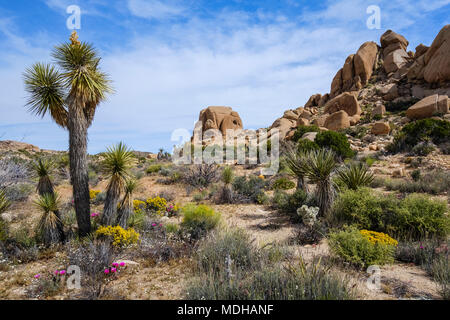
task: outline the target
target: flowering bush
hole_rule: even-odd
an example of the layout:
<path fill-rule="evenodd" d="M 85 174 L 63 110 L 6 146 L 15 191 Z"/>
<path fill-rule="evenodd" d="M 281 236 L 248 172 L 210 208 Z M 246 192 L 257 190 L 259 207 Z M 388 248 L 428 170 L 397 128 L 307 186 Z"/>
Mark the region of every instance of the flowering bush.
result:
<path fill-rule="evenodd" d="M 371 265 L 381 265 L 393 262 L 397 243 L 398 242 L 385 234 L 364 230 L 359 230 L 355 227 L 349 227 L 342 231 L 330 233 L 329 238 L 329 244 L 332 252 L 346 261 L 359 266 L 364 267 Z"/>
<path fill-rule="evenodd" d="M 147 199 L 146 204 L 147 202 L 147 209 L 151 211 L 155 212 L 160 215 L 164 215 L 164 214 L 166 211 L 167 204 L 167 200 L 158 196 L 156 197 Z"/>
<path fill-rule="evenodd" d="M 112 244 L 117 247 L 121 247 L 138 243 L 139 238 L 139 234 L 135 230 L 131 228 L 127 229 L 123 229 L 122 227 L 118 226 L 102 226 L 97 229 L 96 234 L 97 236 L 110 238 L 112 240 Z"/>
<path fill-rule="evenodd" d="M 221 217 L 220 213 L 216 212 L 211 208 L 205 205 L 201 205 L 197 206 L 193 205 L 186 205 L 183 209 L 184 216 L 181 225 L 184 230 L 190 235 L 192 239 L 196 240 L 202 237 L 209 231 L 215 228 L 219 224 Z"/>
<path fill-rule="evenodd" d="M 180 210 L 180 208 L 178 204 L 175 205 L 171 205 L 171 204 L 166 207 L 166 215 L 170 217 L 175 216 L 177 215 Z"/>
<path fill-rule="evenodd" d="M 133 200 L 133 208 L 135 213 L 137 213 L 145 209 L 146 207 L 146 202 L 139 200 Z"/>
<path fill-rule="evenodd" d="M 89 193 L 90 194 L 90 198 L 91 200 L 95 200 L 98 194 L 102 192 L 98 190 L 90 190 Z"/>

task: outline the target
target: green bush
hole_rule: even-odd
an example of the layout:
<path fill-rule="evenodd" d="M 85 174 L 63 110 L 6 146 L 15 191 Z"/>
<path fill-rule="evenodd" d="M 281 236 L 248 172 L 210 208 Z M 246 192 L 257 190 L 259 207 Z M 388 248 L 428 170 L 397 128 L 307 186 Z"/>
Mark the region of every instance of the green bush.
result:
<path fill-rule="evenodd" d="M 301 152 L 307 152 L 320 149 L 320 148 L 317 143 L 314 142 L 307 139 L 302 139 L 298 141 L 297 146 L 297 150 Z"/>
<path fill-rule="evenodd" d="M 2 242 L 6 241 L 8 237 L 9 227 L 7 222 L 0 217 L 0 242 Z"/>
<path fill-rule="evenodd" d="M 192 239 L 196 240 L 204 236 L 209 231 L 215 228 L 219 224 L 221 217 L 220 213 L 216 212 L 211 208 L 205 205 L 197 205 L 190 204 L 185 206 L 182 210 L 183 214 L 183 219 L 181 225 L 182 228 L 189 234 Z"/>
<path fill-rule="evenodd" d="M 154 164 L 156 165 L 152 165 L 147 168 L 146 172 L 147 174 L 151 174 L 158 173 L 162 168 L 162 166 L 160 165 Z"/>
<path fill-rule="evenodd" d="M 356 266 L 365 267 L 372 265 L 382 265 L 388 263 L 392 263 L 394 260 L 395 248 L 397 247 L 393 244 L 389 244 L 380 242 L 373 243 L 355 227 L 351 227 L 339 232 L 333 232 L 329 234 L 329 242 L 330 248 L 333 254 Z"/>
<path fill-rule="evenodd" d="M 333 131 L 325 131 L 323 132 L 319 132 L 316 137 L 315 142 L 319 147 L 324 148 L 330 149 L 335 152 L 337 156 L 343 159 L 346 158 L 352 158 L 356 153 L 350 148 L 350 144 L 345 134 Z"/>
<path fill-rule="evenodd" d="M 320 131 L 319 127 L 315 126 L 316 125 L 308 126 L 301 125 L 297 127 L 296 131 L 293 136 L 293 141 L 297 141 L 302 138 L 305 133 L 312 132 L 320 132 Z"/>
<path fill-rule="evenodd" d="M 386 179 L 383 184 L 387 190 L 392 190 L 399 191 L 403 193 L 427 193 L 435 195 L 446 193 L 450 192 L 450 172 L 438 169 L 427 173 L 423 175 L 421 174 L 417 175 L 417 171 L 413 171 L 414 176 L 412 176 L 413 180 L 414 181 L 402 179 Z"/>
<path fill-rule="evenodd" d="M 395 137 L 393 143 L 387 146 L 387 150 L 393 153 L 405 151 L 409 150 L 419 144 L 426 142 L 432 142 L 435 144 L 439 144 L 448 141 L 450 134 L 450 122 L 443 120 L 432 119 L 430 118 L 416 121 L 405 125 Z"/>
<path fill-rule="evenodd" d="M 232 184 L 233 189 L 236 194 L 236 200 L 242 202 L 260 203 L 265 200 L 266 196 L 265 197 L 264 189 L 267 187 L 268 183 L 267 181 L 256 176 L 251 176 L 248 178 L 244 176 L 239 177 L 235 178 Z"/>
<path fill-rule="evenodd" d="M 447 206 L 445 202 L 434 200 L 425 195 L 414 194 L 407 196 L 404 200 L 400 200 L 393 196 L 389 196 L 381 195 L 368 188 L 361 188 L 355 191 L 349 190 L 342 192 L 334 205 L 333 210 L 333 219 L 340 224 L 353 224 L 362 229 L 372 230 L 387 233 L 401 239 L 421 239 L 435 236 L 440 237 L 444 237 L 448 234 L 449 224 L 449 219 L 446 214 Z"/>
<path fill-rule="evenodd" d="M 272 185 L 272 188 L 276 190 L 289 190 L 295 188 L 296 184 L 285 177 L 283 177 L 276 180 L 275 181 Z"/>
<path fill-rule="evenodd" d="M 307 195 L 305 191 L 301 189 L 297 189 L 293 194 L 289 194 L 280 190 L 276 190 L 272 199 L 272 203 L 275 208 L 285 213 L 287 213 L 291 216 L 296 220 L 299 219 L 297 213 L 297 209 L 304 205 L 307 199 Z"/>

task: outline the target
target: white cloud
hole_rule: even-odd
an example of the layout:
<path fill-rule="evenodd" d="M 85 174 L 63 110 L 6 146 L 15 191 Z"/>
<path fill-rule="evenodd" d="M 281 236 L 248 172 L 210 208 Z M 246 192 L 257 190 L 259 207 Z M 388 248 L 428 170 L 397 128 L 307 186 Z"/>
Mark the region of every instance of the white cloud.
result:
<path fill-rule="evenodd" d="M 174 17 L 184 15 L 186 11 L 186 8 L 180 2 L 176 2 L 172 0 L 167 1 L 151 0 L 128 0 L 128 7 L 131 13 L 137 17 L 153 19 L 165 19 Z"/>

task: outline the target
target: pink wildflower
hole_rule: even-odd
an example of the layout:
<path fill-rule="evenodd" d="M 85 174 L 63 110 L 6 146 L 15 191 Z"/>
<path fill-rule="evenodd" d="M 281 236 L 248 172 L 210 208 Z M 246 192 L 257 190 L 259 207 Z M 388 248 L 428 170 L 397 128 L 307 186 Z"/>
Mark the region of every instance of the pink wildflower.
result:
<path fill-rule="evenodd" d="M 40 274 L 36 274 L 34 277 L 36 279 L 38 279 L 42 276 Z"/>
<path fill-rule="evenodd" d="M 122 267 L 126 266 L 125 265 L 125 262 L 121 262 L 120 265 Z"/>
<path fill-rule="evenodd" d="M 104 272 L 105 274 L 109 274 L 110 270 L 109 272 L 109 269 L 105 269 Z"/>
<path fill-rule="evenodd" d="M 67 272 L 65 270 L 61 270 L 59 273 L 61 275 L 63 275 Z"/>
<path fill-rule="evenodd" d="M 113 273 L 114 273 L 118 270 L 116 268 L 112 268 L 111 271 Z"/>

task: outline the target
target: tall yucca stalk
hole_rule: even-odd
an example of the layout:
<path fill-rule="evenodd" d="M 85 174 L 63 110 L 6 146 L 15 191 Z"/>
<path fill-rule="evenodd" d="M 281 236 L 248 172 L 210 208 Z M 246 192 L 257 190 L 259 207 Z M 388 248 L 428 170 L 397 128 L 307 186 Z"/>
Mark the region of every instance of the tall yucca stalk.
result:
<path fill-rule="evenodd" d="M 118 213 L 117 224 L 123 228 L 127 228 L 129 218 L 134 214 L 133 209 L 133 195 L 135 191 L 138 186 L 138 181 L 134 179 L 128 179 L 125 184 L 125 194 L 119 206 Z"/>
<path fill-rule="evenodd" d="M 304 168 L 305 158 L 305 153 L 296 149 L 295 150 L 292 146 L 288 146 L 285 152 L 283 160 L 288 169 L 289 173 L 297 178 L 297 189 L 303 190 L 307 193 L 307 185 L 305 181 L 305 172 Z"/>
<path fill-rule="evenodd" d="M 52 170 L 54 169 L 54 164 L 48 160 L 40 159 L 34 163 L 33 167 L 35 172 L 39 179 L 37 186 L 37 191 L 41 197 L 48 195 L 55 197 L 55 192 L 53 183 L 52 183 L 50 175 Z M 58 210 L 57 206 L 52 212 L 56 217 L 56 229 L 59 234 L 57 238 L 61 241 L 64 241 L 64 229 L 63 224 L 60 218 L 59 208 Z M 57 202 L 54 203 L 57 205 Z"/>
<path fill-rule="evenodd" d="M 118 204 L 121 192 L 123 190 L 126 181 L 129 176 L 129 170 L 135 162 L 135 157 L 131 150 L 127 148 L 128 147 L 121 142 L 115 146 L 108 148 L 102 163 L 103 170 L 109 179 L 106 196 L 104 209 L 101 221 L 101 224 L 106 225 L 111 225 L 116 221 L 117 209 Z"/>
<path fill-rule="evenodd" d="M 312 184 L 316 184 L 316 193 L 321 216 L 324 216 L 328 214 L 334 201 L 335 195 L 335 188 L 332 180 L 332 176 L 338 165 L 335 159 L 335 154 L 333 151 L 325 149 L 319 149 L 321 150 L 311 151 L 306 154 L 303 162 L 302 171 Z"/>
<path fill-rule="evenodd" d="M 69 43 L 62 44 L 54 49 L 52 55 L 56 64 L 60 68 L 47 64 L 37 63 L 25 71 L 24 76 L 25 88 L 30 97 L 27 104 L 30 112 L 42 117 L 48 113 L 58 125 L 69 130 L 69 151 L 71 182 L 73 186 L 73 194 L 79 232 L 80 236 L 85 236 L 90 233 L 91 228 L 90 217 L 90 203 L 88 179 L 87 154 L 87 131 L 93 120 L 98 105 L 106 98 L 106 94 L 112 91 L 108 77 L 99 68 L 100 58 L 92 45 L 78 42 L 77 32 L 73 32 Z"/>
<path fill-rule="evenodd" d="M 373 173 L 369 169 L 365 164 L 361 163 L 352 163 L 352 164 L 345 166 L 338 171 L 338 176 L 337 180 L 339 184 L 343 184 L 350 189 L 355 190 L 361 187 L 367 186 L 373 181 L 374 177 Z"/>
<path fill-rule="evenodd" d="M 55 193 L 49 193 L 41 195 L 35 203 L 43 212 L 43 214 L 39 222 L 38 226 L 38 230 L 45 244 L 48 245 L 54 244 L 62 241 L 60 227 L 62 224 L 61 220 L 56 213 L 58 211 L 59 203 L 59 196 Z"/>

